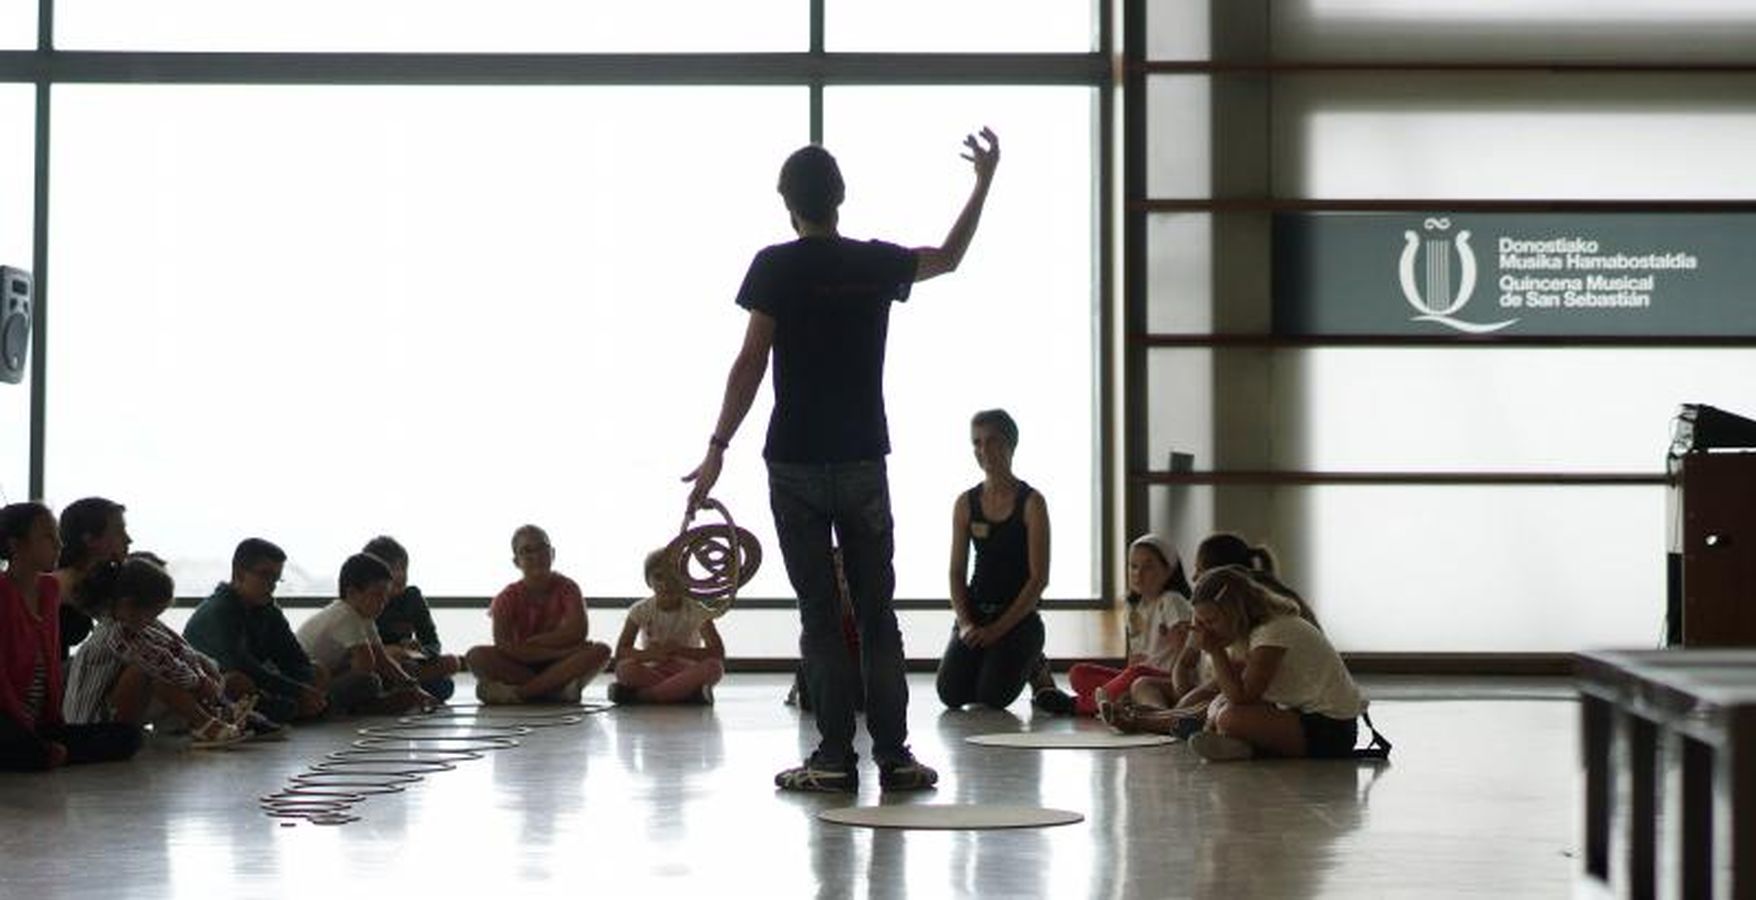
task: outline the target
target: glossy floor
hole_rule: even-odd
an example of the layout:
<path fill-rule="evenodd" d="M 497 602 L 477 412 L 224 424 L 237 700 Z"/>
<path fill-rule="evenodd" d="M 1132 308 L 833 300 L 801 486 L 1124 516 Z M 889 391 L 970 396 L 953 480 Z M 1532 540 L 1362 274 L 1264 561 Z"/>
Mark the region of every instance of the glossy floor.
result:
<path fill-rule="evenodd" d="M 776 793 L 770 778 L 812 743 L 811 723 L 780 702 L 788 680 L 772 675 L 732 675 L 720 686 L 715 707 L 617 708 L 573 726 L 537 730 L 509 748 L 356 807 L 363 820 L 346 826 L 282 826 L 262 814 L 254 800 L 352 738 L 360 720 L 302 728 L 289 742 L 198 754 L 154 744 L 135 762 L 0 778 L 0 895 L 8 897 L 618 897 L 1169 897 L 1564 896 L 1572 891 L 1577 863 L 1579 790 L 1576 708 L 1566 681 L 1367 680 L 1377 722 L 1397 744 L 1388 766 L 1323 761 L 1205 765 L 1180 745 L 1129 750 L 1023 750 L 972 746 L 963 737 L 1002 729 L 1090 727 L 1056 719 L 1034 720 L 1023 701 L 1009 711 L 943 712 L 925 675 L 912 676 L 912 745 L 944 774 L 937 792 L 881 799 L 870 767 L 856 802 L 1033 804 L 1082 812 L 1080 824 L 1037 830 L 974 832 L 871 831 L 818 822 L 814 815 L 847 799 Z"/>

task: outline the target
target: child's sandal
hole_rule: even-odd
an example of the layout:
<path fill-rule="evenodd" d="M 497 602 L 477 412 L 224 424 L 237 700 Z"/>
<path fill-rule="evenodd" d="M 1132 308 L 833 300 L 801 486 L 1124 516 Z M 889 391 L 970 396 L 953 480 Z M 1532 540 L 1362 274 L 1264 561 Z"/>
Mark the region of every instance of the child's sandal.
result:
<path fill-rule="evenodd" d="M 238 727 L 211 716 L 204 724 L 190 732 L 191 741 L 190 745 L 191 749 L 218 749 L 228 747 L 245 739 L 246 735 Z"/>

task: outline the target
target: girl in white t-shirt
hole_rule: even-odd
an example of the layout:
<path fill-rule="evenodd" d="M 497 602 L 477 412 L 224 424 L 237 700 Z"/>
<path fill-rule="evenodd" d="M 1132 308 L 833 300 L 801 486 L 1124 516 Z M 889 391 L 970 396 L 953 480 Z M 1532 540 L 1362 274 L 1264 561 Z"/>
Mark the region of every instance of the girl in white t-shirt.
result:
<path fill-rule="evenodd" d="M 1205 572 L 1197 581 L 1192 599 L 1195 639 L 1211 665 L 1220 694 L 1208 709 L 1207 729 L 1190 738 L 1191 748 L 1210 761 L 1246 759 L 1256 755 L 1283 757 L 1351 757 L 1358 735 L 1358 720 L 1366 703 L 1342 660 L 1322 631 L 1300 616 L 1299 604 L 1269 588 L 1243 566 L 1227 565 Z M 1241 655 L 1227 651 L 1237 643 L 1246 648 Z"/>
<path fill-rule="evenodd" d="M 1128 554 L 1128 587 L 1124 636 L 1127 655 L 1125 668 L 1119 669 L 1097 663 L 1081 662 L 1069 669 L 1069 680 L 1075 691 L 1076 712 L 1083 715 L 1096 715 L 1109 721 L 1110 701 L 1126 701 L 1131 684 L 1140 677 L 1165 676 L 1187 637 L 1190 614 L 1188 595 L 1190 588 L 1178 553 L 1165 538 L 1149 533 L 1131 542 Z"/>
<path fill-rule="evenodd" d="M 673 703 L 690 701 L 706 704 L 713 703 L 712 686 L 723 677 L 725 650 L 708 610 L 686 597 L 668 551 L 662 548 L 647 555 L 644 576 L 654 594 L 630 607 L 616 647 L 616 680 L 609 688 L 609 698 L 616 703 Z"/>

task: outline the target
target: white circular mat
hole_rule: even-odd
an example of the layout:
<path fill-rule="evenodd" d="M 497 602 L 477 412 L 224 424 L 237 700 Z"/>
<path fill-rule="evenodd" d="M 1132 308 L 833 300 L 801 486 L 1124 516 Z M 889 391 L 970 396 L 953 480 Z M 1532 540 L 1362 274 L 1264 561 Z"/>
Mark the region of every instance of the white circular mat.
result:
<path fill-rule="evenodd" d="M 978 830 L 1045 827 L 1073 824 L 1084 820 L 1082 814 L 1065 810 L 1026 806 L 992 805 L 897 804 L 891 805 L 846 807 L 821 811 L 818 818 L 825 821 L 859 827 L 926 830 Z"/>
<path fill-rule="evenodd" d="M 974 735 L 966 738 L 969 743 L 986 746 L 1038 749 L 1115 749 L 1163 745 L 1173 743 L 1175 739 L 1168 735 L 1152 734 L 1123 734 L 1093 729 L 1074 731 L 1009 732 Z"/>

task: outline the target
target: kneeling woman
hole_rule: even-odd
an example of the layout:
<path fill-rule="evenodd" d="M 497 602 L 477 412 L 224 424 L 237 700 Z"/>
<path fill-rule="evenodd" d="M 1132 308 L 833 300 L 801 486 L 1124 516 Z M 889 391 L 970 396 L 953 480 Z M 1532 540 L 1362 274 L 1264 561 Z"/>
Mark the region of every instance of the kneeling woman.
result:
<path fill-rule="evenodd" d="M 1043 496 L 1013 474 L 1011 465 L 1018 438 L 1016 423 L 1002 409 L 977 413 L 971 421 L 972 448 L 985 480 L 956 499 L 949 577 L 955 627 L 941 659 L 936 684 L 940 700 L 951 709 L 974 703 L 1001 709 L 1014 702 L 1035 673 L 1047 671 L 1042 664 L 1045 630 L 1036 608 L 1049 576 L 1049 518 Z M 969 575 L 969 547 L 975 547 L 974 573 Z"/>
<path fill-rule="evenodd" d="M 1196 640 L 1211 663 L 1220 695 L 1209 708 L 1207 730 L 1190 738 L 1191 748 L 1210 761 L 1238 760 L 1256 756 L 1337 758 L 1351 756 L 1358 737 L 1358 720 L 1366 704 L 1345 665 L 1324 634 L 1299 614 L 1299 604 L 1267 587 L 1242 566 L 1228 565 L 1206 572 L 1196 583 L 1192 600 Z M 1247 648 L 1241 660 L 1227 651 L 1235 643 Z"/>

